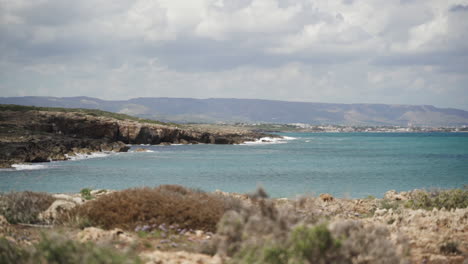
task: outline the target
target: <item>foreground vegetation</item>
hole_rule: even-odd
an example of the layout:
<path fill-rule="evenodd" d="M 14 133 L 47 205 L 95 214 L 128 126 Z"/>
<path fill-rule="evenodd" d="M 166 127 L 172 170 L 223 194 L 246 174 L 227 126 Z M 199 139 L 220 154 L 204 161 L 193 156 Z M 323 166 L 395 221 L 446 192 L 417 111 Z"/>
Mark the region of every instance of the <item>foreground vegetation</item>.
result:
<path fill-rule="evenodd" d="M 0 263 L 178 263 L 162 260 L 166 257 L 176 258 L 174 251 L 185 252 L 184 263 L 364 263 L 444 263 L 441 259 L 455 263 L 462 263 L 467 253 L 468 242 L 462 231 L 468 228 L 468 188 L 448 190 L 419 190 L 378 199 L 372 197 L 354 200 L 338 199 L 325 195 L 321 197 L 305 197 L 297 200 L 269 199 L 263 189 L 249 195 L 204 192 L 174 185 L 164 185 L 154 188 L 137 188 L 114 192 L 84 190 L 72 198 L 33 192 L 13 192 L 0 195 Z M 73 204 L 70 198 L 83 199 L 71 208 L 57 206 L 59 202 Z M 47 218 L 43 212 L 56 208 L 54 218 Z M 201 261 L 192 256 L 207 258 L 210 262 Z M 423 237 L 434 235 L 441 238 L 428 239 Z"/>

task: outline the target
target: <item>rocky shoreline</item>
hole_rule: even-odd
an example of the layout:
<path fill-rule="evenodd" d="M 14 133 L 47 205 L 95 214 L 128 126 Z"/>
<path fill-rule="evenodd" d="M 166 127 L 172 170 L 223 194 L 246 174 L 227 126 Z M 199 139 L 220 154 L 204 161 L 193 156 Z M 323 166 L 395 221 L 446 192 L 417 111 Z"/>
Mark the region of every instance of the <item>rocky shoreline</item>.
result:
<path fill-rule="evenodd" d="M 192 129 L 187 129 L 166 125 L 140 122 L 133 120 L 123 120 L 107 117 L 95 116 L 78 112 L 61 112 L 32 110 L 28 111 L 15 111 L 0 109 L 0 168 L 9 168 L 12 164 L 30 162 L 45 162 L 59 160 L 67 160 L 71 156 L 82 153 L 87 153 L 103 151 L 126 152 L 129 148 L 126 144 L 145 144 L 158 145 L 181 144 L 238 144 L 248 141 L 254 141 L 269 135 L 261 133 L 231 131 L 205 132 Z"/>
<path fill-rule="evenodd" d="M 238 254 L 243 254 L 242 250 L 235 254 L 229 252 L 239 242 L 253 248 L 263 245 L 262 239 L 272 242 L 283 239 L 283 234 L 279 231 L 311 223 L 315 226 L 326 225 L 332 235 L 348 236 L 335 251 L 352 250 L 342 261 L 325 263 L 424 263 L 428 264 L 449 263 L 465 264 L 468 257 L 468 209 L 466 205 L 467 190 L 450 190 L 445 194 L 441 192 L 435 195 L 449 195 L 459 203 L 453 208 L 438 207 L 419 209 L 409 206 L 413 202 L 418 202 L 422 194 L 434 197 L 434 193 L 419 190 L 398 193 L 394 191 L 387 192 L 383 199 L 372 198 L 358 199 L 336 198 L 328 194 L 323 194 L 317 197 L 304 197 L 296 199 L 268 199 L 263 191 L 250 194 L 227 193 L 220 191 L 205 194 L 191 191 L 180 186 L 163 186 L 155 189 L 139 189 L 119 191 L 83 189 L 80 194 L 53 194 L 46 208 L 37 212 L 37 222 L 41 225 L 25 225 L 21 223 L 9 223 L 7 218 L 12 219 L 12 215 L 2 216 L 2 211 L 12 213 L 5 210 L 5 198 L 0 195 L 0 236 L 20 247 L 30 247 L 40 240 L 40 233 L 51 234 L 66 227 L 65 236 L 72 241 L 110 245 L 120 251 L 132 249 L 144 263 L 261 263 L 238 260 Z M 141 222 L 147 212 L 142 206 L 135 221 L 117 228 L 94 225 L 81 222 L 77 225 L 77 219 L 63 223 L 61 216 L 79 208 L 86 208 L 85 212 L 92 213 L 92 208 L 101 203 L 112 209 L 115 203 L 125 206 L 125 193 L 131 192 L 136 193 L 160 191 L 174 200 L 193 195 L 202 199 L 217 198 L 232 205 L 217 224 L 217 230 L 189 228 L 181 222 L 153 222 L 148 219 Z M 216 207 L 205 208 L 216 212 Z M 100 217 L 106 217 L 104 212 L 100 212 Z M 113 223 L 119 222 L 115 215 Z M 262 262 L 263 263 L 287 263 L 281 262 Z M 251 246 L 249 240 L 256 241 Z M 148 200 L 152 196 L 143 196 Z M 194 201 L 185 200 L 188 204 Z M 182 210 L 177 214 L 185 214 Z M 187 219 L 193 225 L 193 220 Z"/>

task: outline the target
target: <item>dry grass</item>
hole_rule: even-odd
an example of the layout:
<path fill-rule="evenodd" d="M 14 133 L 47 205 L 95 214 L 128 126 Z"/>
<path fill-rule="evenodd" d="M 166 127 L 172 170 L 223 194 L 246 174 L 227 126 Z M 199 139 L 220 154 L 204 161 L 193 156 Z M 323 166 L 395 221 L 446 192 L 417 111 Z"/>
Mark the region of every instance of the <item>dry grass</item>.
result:
<path fill-rule="evenodd" d="M 88 219 L 91 224 L 107 229 L 116 228 L 120 228 L 133 230 L 135 227 L 143 225 L 157 225 L 162 224 L 173 225 L 177 225 L 181 228 L 200 229 L 207 231 L 215 231 L 217 223 L 225 211 L 235 207 L 236 203 L 229 199 L 220 195 L 210 194 L 195 190 L 188 189 L 177 185 L 165 185 L 155 188 L 141 188 L 129 189 L 109 194 L 80 206 L 73 210 L 71 218 L 77 218 Z"/>
<path fill-rule="evenodd" d="M 0 215 L 4 215 L 7 220 L 11 223 L 30 223 L 34 224 L 39 222 L 38 217 L 39 213 L 45 211 L 56 199 L 51 195 L 46 193 L 42 193 L 27 191 L 22 192 L 13 192 L 1 195 L 0 198 Z"/>

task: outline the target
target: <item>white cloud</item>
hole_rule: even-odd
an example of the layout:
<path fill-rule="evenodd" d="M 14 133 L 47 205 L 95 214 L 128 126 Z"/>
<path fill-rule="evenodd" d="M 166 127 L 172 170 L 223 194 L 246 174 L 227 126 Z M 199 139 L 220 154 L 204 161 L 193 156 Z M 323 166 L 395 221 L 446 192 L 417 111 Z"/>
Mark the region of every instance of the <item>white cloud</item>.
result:
<path fill-rule="evenodd" d="M 292 0 L 134 0 L 109 1 L 105 0 L 36 0 L 0 0 L 0 87 L 3 96 L 26 95 L 85 95 L 113 99 L 140 96 L 217 97 L 261 98 L 291 100 L 339 102 L 412 103 L 468 108 L 468 4 L 468 0 L 354 1 L 332 0 L 328 1 Z"/>

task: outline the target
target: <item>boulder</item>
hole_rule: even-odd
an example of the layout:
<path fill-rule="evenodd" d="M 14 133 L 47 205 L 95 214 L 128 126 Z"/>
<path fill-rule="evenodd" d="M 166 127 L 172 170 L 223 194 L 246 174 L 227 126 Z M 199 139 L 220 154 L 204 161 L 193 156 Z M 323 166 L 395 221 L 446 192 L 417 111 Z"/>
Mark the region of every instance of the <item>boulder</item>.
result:
<path fill-rule="evenodd" d="M 228 262 L 217 255 L 211 256 L 202 254 L 186 252 L 186 251 L 173 252 L 157 251 L 159 250 L 151 252 L 147 252 L 140 255 L 146 263 L 151 264 L 157 264 L 161 263 L 170 264 L 197 264 L 201 263 L 210 264 L 220 264 Z"/>
<path fill-rule="evenodd" d="M 331 195 L 327 193 L 323 193 L 325 194 L 320 194 L 320 196 L 319 196 L 321 200 L 325 202 L 329 202 L 334 200 L 334 197 Z"/>
<path fill-rule="evenodd" d="M 0 215 L 0 235 L 5 235 L 9 233 L 10 231 L 10 224 L 6 218 L 2 215 Z"/>
<path fill-rule="evenodd" d="M 65 213 L 65 212 L 69 211 L 77 205 L 77 203 L 71 201 L 65 200 L 57 200 L 52 203 L 52 204 L 47 210 L 39 214 L 39 219 L 47 223 L 51 224 L 55 222 L 61 214 Z"/>
<path fill-rule="evenodd" d="M 82 197 L 69 195 L 65 194 L 53 194 L 53 197 L 57 199 L 58 200 L 63 200 L 73 202 L 77 204 L 81 204 L 85 202 L 85 201 Z"/>
<path fill-rule="evenodd" d="M 130 235 L 126 233 L 122 230 L 117 228 L 112 230 L 104 230 L 99 228 L 93 227 L 88 227 L 82 231 L 77 234 L 77 239 L 81 242 L 86 242 L 90 241 L 97 242 L 102 242 L 104 243 L 117 240 L 118 241 L 132 243 L 135 239 Z"/>
<path fill-rule="evenodd" d="M 148 150 L 144 148 L 138 148 L 133 151 L 138 152 L 145 152 Z"/>
<path fill-rule="evenodd" d="M 407 196 L 406 198 L 406 193 L 398 193 L 394 190 L 390 190 L 385 193 L 384 198 L 385 199 L 396 201 L 401 201 L 408 200 Z"/>

